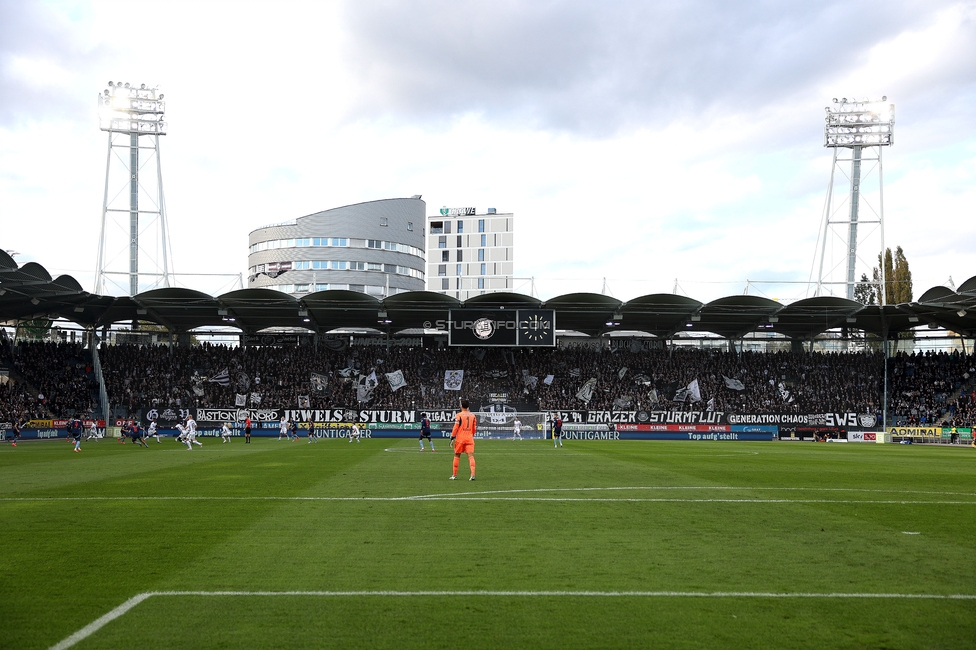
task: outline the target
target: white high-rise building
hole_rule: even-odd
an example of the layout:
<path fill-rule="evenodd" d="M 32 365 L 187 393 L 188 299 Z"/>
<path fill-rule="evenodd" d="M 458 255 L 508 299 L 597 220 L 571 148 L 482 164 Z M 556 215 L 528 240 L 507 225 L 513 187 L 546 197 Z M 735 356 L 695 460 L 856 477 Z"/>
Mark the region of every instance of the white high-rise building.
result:
<path fill-rule="evenodd" d="M 514 287 L 514 217 L 512 213 L 498 213 L 493 207 L 479 215 L 474 207 L 461 208 L 442 208 L 439 215 L 427 216 L 427 285 L 429 291 L 450 295 L 460 300 L 487 293 L 512 291 Z"/>

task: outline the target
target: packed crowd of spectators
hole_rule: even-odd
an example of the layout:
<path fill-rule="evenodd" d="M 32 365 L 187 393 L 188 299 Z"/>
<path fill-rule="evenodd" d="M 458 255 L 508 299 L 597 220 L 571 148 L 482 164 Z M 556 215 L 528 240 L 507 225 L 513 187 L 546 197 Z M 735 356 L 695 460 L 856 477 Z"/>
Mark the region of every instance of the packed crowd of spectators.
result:
<path fill-rule="evenodd" d="M 951 426 L 972 426 L 974 422 L 971 400 L 965 401 L 965 392 L 956 400 L 951 399 L 955 393 L 966 386 L 976 373 L 976 356 L 971 355 L 928 352 L 924 354 L 898 355 L 889 359 L 889 414 L 897 424 L 912 426 L 931 426 L 951 421 L 960 422 Z"/>
<path fill-rule="evenodd" d="M 116 346 L 103 349 L 102 358 L 110 400 L 132 414 L 144 408 L 229 407 L 244 399 L 249 406 L 255 406 L 255 393 L 263 406 L 413 409 L 421 410 L 453 408 L 459 398 L 468 398 L 473 405 L 487 406 L 493 398 L 517 405 L 520 410 L 711 410 L 735 413 L 808 413 L 838 411 L 880 414 L 884 362 L 878 354 L 733 353 L 676 348 L 661 351 L 448 348 L 426 349 L 368 347 L 334 351 L 299 348 L 233 348 L 205 345 L 186 349 Z M 445 389 L 445 371 L 464 370 L 460 391 Z M 402 371 L 406 385 L 395 390 L 384 374 Z M 576 396 L 589 379 L 596 379 L 588 403 Z M 685 390 L 697 379 L 698 394 Z M 318 385 L 311 380 L 313 372 L 324 378 Z M 226 386 L 215 383 L 226 371 Z"/>
<path fill-rule="evenodd" d="M 92 413 L 96 409 L 98 385 L 92 369 L 90 353 L 82 348 L 81 344 L 36 342 L 24 342 L 13 348 L 4 342 L 0 346 L 3 351 L 0 357 L 0 364 L 12 371 L 8 382 L 0 385 L 0 422 L 12 422 L 18 420 L 42 419 Z"/>
<path fill-rule="evenodd" d="M 102 345 L 100 355 L 106 387 L 116 414 L 136 416 L 148 409 L 239 406 L 281 408 L 367 408 L 426 410 L 455 408 L 458 398 L 468 398 L 475 407 L 488 407 L 493 401 L 504 402 L 523 411 L 584 410 L 711 410 L 729 413 L 817 413 L 840 412 L 881 415 L 884 385 L 884 361 L 880 353 L 740 353 L 679 347 L 649 351 L 533 348 L 513 349 L 354 347 L 341 350 L 266 347 L 244 348 L 205 344 L 186 348 Z M 6 363 L 17 370 L 24 381 L 0 385 L 0 422 L 16 414 L 26 417 L 65 416 L 94 409 L 98 398 L 88 352 L 73 344 L 23 343 Z M 976 398 L 969 383 L 976 375 L 976 356 L 928 352 L 889 358 L 889 421 L 907 425 L 948 424 L 971 426 L 976 416 Z M 446 371 L 464 370 L 459 391 L 445 388 Z M 405 384 L 395 390 L 385 374 L 401 371 Z M 588 383 L 592 387 L 585 402 L 577 395 Z"/>

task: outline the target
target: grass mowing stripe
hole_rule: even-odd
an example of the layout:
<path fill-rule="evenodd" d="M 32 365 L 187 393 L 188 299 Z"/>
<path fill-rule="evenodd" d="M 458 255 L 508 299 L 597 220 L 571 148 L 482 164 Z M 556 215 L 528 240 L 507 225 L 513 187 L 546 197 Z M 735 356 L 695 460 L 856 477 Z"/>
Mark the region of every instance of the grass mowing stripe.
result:
<path fill-rule="evenodd" d="M 140 603 L 151 597 L 164 596 L 191 597 L 327 597 L 334 598 L 357 597 L 386 597 L 403 598 L 426 597 L 504 597 L 527 598 L 562 597 L 577 598 L 618 598 L 629 597 L 652 598 L 740 598 L 771 599 L 894 599 L 917 600 L 976 600 L 976 594 L 908 594 L 886 593 L 842 593 L 715 592 L 649 591 L 574 591 L 434 590 L 415 591 L 381 590 L 361 590 L 357 591 L 161 591 L 140 593 L 50 648 L 50 650 L 66 650 L 92 635 L 107 624 L 122 616 Z"/>

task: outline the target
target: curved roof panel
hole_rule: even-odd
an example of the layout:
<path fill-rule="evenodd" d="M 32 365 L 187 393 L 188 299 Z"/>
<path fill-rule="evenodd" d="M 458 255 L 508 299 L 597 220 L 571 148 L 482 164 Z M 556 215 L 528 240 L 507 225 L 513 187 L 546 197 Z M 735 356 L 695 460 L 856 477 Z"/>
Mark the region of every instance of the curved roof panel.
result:
<path fill-rule="evenodd" d="M 523 308 L 537 308 L 542 304 L 541 300 L 523 294 L 507 292 L 495 292 L 471 297 L 464 301 L 463 305 L 466 306 L 483 308 L 488 307 Z"/>
<path fill-rule="evenodd" d="M 307 316 L 300 316 L 301 306 L 298 300 L 292 296 L 275 290 L 260 288 L 238 290 L 223 294 L 215 299 L 222 309 L 227 312 L 226 317 L 234 319 L 233 324 L 248 333 L 254 333 L 270 327 L 309 327 L 310 323 L 304 320 Z M 223 324 L 230 324 L 229 320 Z M 221 319 L 226 315 L 221 314 Z"/>
<path fill-rule="evenodd" d="M 592 336 L 596 336 L 613 328 L 614 317 L 623 303 L 618 299 L 601 294 L 589 293 L 573 293 L 555 297 L 544 302 L 541 307 L 554 310 L 556 327 L 561 330 L 572 330 Z"/>
<path fill-rule="evenodd" d="M 714 300 L 704 305 L 697 315 L 692 316 L 688 329 L 711 332 L 725 338 L 736 339 L 769 323 L 769 317 L 784 309 L 780 303 L 760 296 L 744 295 L 735 295 Z"/>
<path fill-rule="evenodd" d="M 308 313 L 315 330 L 324 332 L 340 328 L 376 328 L 381 301 L 364 293 L 346 290 L 328 290 L 307 295 L 299 301 Z"/>
<path fill-rule="evenodd" d="M 702 307 L 702 303 L 688 297 L 675 294 L 658 293 L 637 297 L 621 305 L 619 311 L 622 317 L 620 328 L 624 330 L 642 331 L 663 338 L 669 337 L 677 331 L 684 328 L 690 317 Z"/>
<path fill-rule="evenodd" d="M 386 312 L 390 330 L 396 332 L 408 329 L 429 328 L 439 320 L 447 321 L 450 310 L 460 308 L 462 303 L 453 297 L 438 293 L 422 291 L 399 293 L 385 298 L 382 302 L 382 309 Z"/>
<path fill-rule="evenodd" d="M 976 276 L 973 276 L 961 284 L 957 289 L 957 293 L 976 293 Z"/>
<path fill-rule="evenodd" d="M 853 326 L 853 315 L 863 308 L 861 304 L 844 298 L 828 296 L 800 300 L 784 307 L 773 316 L 772 330 L 798 340 L 808 340 L 830 329 L 845 326 Z"/>

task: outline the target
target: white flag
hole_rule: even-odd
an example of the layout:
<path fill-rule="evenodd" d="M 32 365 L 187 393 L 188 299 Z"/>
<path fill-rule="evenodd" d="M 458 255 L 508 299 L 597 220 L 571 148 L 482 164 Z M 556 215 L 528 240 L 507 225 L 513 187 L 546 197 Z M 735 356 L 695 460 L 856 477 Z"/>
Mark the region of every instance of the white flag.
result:
<path fill-rule="evenodd" d="M 626 375 L 629 369 L 625 366 L 620 368 L 617 374 L 618 374 L 618 379 L 623 379 Z"/>
<path fill-rule="evenodd" d="M 222 386 L 228 386 L 230 383 L 229 372 L 227 368 L 225 368 L 219 372 L 211 377 L 207 382 L 213 383 L 217 383 Z"/>
<path fill-rule="evenodd" d="M 550 374 L 544 378 L 543 383 L 546 385 L 550 385 L 553 383 L 554 379 L 554 375 Z"/>
<path fill-rule="evenodd" d="M 447 390 L 460 391 L 463 381 L 464 370 L 446 370 L 444 377 L 444 389 Z"/>
<path fill-rule="evenodd" d="M 737 379 L 733 379 L 723 375 L 723 379 L 726 387 L 733 390 L 741 391 L 745 389 L 744 385 L 741 381 Z"/>
<path fill-rule="evenodd" d="M 648 400 L 650 405 L 656 405 L 659 403 L 660 399 L 657 389 L 651 389 L 648 394 Z"/>
<path fill-rule="evenodd" d="M 681 402 L 697 402 L 701 400 L 701 395 L 697 379 L 695 379 L 686 387 L 679 388 L 676 392 L 674 397 L 674 401 Z"/>
<path fill-rule="evenodd" d="M 262 397 L 261 393 L 255 392 L 250 393 L 250 400 L 252 405 L 260 405 L 261 403 Z"/>
<path fill-rule="evenodd" d="M 396 370 L 395 372 L 389 373 L 385 373 L 385 376 L 389 383 L 393 392 L 395 392 L 400 388 L 406 386 L 406 382 L 402 370 Z"/>
<path fill-rule="evenodd" d="M 707 403 L 707 406 L 706 411 L 711 412 L 715 410 L 715 405 L 714 398 L 710 398 Z"/>
<path fill-rule="evenodd" d="M 538 377 L 536 376 L 526 375 L 523 379 L 524 384 L 527 388 L 536 389 L 538 382 Z"/>
<path fill-rule="evenodd" d="M 310 408 L 310 396 L 298 396 L 297 400 L 298 402 L 298 408 Z"/>
<path fill-rule="evenodd" d="M 246 406 L 247 402 L 247 394 L 236 394 L 235 401 L 235 407 L 242 407 Z"/>
<path fill-rule="evenodd" d="M 204 396 L 204 389 L 198 386 L 194 386 L 192 390 L 195 396 L 200 397 Z"/>
<path fill-rule="evenodd" d="M 597 378 L 589 378 L 577 393 L 575 397 L 588 404 L 592 398 L 597 382 Z"/>

